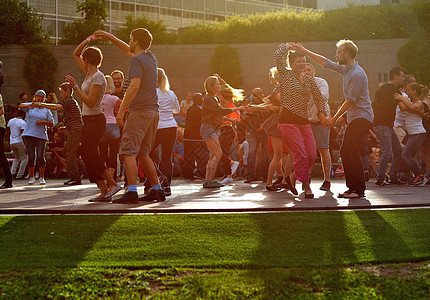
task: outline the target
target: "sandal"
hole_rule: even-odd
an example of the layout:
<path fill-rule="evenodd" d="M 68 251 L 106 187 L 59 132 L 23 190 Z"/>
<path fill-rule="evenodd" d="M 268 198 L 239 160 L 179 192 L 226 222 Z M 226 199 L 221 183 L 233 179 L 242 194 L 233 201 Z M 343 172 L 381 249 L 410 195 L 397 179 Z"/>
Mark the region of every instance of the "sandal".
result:
<path fill-rule="evenodd" d="M 290 190 L 296 197 L 298 194 L 298 192 L 294 186 L 290 176 L 286 176 L 286 182 L 289 182 L 290 184 Z"/>
<path fill-rule="evenodd" d="M 267 186 L 266 184 L 266 190 L 271 191 L 279 191 L 280 189 L 279 187 L 274 185 L 270 186 Z"/>
<path fill-rule="evenodd" d="M 88 202 L 111 202 L 112 198 L 113 197 L 105 197 L 107 196 L 100 198 L 98 197 L 89 199 Z"/>
<path fill-rule="evenodd" d="M 305 192 L 305 198 L 311 199 L 314 198 L 314 194 L 313 193 L 307 194 Z"/>

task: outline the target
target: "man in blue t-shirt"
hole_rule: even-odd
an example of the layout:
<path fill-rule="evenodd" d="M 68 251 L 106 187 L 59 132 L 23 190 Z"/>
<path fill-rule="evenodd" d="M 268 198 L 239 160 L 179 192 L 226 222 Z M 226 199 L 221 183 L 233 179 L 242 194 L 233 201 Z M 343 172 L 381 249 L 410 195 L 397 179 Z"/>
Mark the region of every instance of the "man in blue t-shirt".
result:
<path fill-rule="evenodd" d="M 158 124 L 159 115 L 158 110 L 158 100 L 156 91 L 157 85 L 157 61 L 155 57 L 149 49 L 152 43 L 152 35 L 147 29 L 141 28 L 137 28 L 131 32 L 129 45 L 127 44 L 110 33 L 103 31 L 96 31 L 94 34 L 98 39 L 111 41 L 119 50 L 131 57 L 129 72 L 129 84 L 116 118 L 118 125 L 123 126 L 124 111 L 129 110 L 128 116 L 124 126 L 120 147 L 119 154 L 124 156 L 125 167 L 128 183 L 128 191 L 119 199 L 112 200 L 113 203 L 130 204 L 139 203 L 139 201 L 165 201 L 165 196 L 157 175 L 156 169 L 149 155 L 151 151 Z M 137 157 L 152 187 L 146 196 L 139 198 L 137 191 L 137 183 L 138 167 L 136 161 Z"/>
<path fill-rule="evenodd" d="M 298 51 L 306 55 L 325 68 L 339 73 L 343 78 L 343 89 L 345 100 L 331 120 L 329 128 L 333 127 L 338 119 L 346 113 L 348 125 L 345 131 L 340 152 L 345 173 L 346 183 L 348 190 L 343 193 L 339 194 L 339 198 L 359 198 L 365 196 L 365 183 L 363 166 L 360 154 L 365 138 L 368 133 L 373 121 L 374 116 L 369 95 L 367 75 L 355 60 L 359 48 L 350 40 L 342 40 L 337 43 L 336 58 L 338 62 L 336 63 L 321 55 L 313 52 L 305 48 L 300 44 L 292 44 L 294 50 Z"/>

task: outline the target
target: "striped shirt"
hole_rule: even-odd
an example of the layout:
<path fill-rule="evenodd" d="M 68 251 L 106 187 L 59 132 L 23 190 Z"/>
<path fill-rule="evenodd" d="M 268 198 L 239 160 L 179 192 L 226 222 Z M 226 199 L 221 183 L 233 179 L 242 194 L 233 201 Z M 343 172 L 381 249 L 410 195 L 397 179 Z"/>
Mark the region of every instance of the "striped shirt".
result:
<path fill-rule="evenodd" d="M 63 106 L 64 112 L 63 116 L 64 114 L 63 120 L 65 124 L 66 128 L 69 132 L 73 130 L 79 129 L 83 129 L 83 124 L 81 111 L 79 106 L 77 102 L 74 98 L 71 97 L 66 99 L 59 103 L 59 104 Z"/>
<path fill-rule="evenodd" d="M 303 83 L 297 78 L 292 70 L 287 69 L 286 62 L 286 57 L 288 53 L 287 45 L 281 44 L 274 55 L 275 64 L 279 74 L 279 84 L 281 95 L 281 106 L 279 119 L 279 123 L 294 124 L 309 124 L 308 117 L 308 105 L 311 94 L 313 98 L 318 111 L 325 115 L 325 101 L 315 82 L 314 78 L 308 75 L 303 75 Z"/>

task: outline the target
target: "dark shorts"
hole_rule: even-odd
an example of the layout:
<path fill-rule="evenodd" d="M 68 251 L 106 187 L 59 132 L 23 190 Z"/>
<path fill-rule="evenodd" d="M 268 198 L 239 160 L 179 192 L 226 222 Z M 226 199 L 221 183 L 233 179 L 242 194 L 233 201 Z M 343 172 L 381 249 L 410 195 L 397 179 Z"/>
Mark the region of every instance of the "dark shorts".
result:
<path fill-rule="evenodd" d="M 215 127 L 211 125 L 207 124 L 202 124 L 200 128 L 200 134 L 203 140 L 205 141 L 209 139 L 219 138 L 221 134 L 220 129 L 219 127 Z"/>
<path fill-rule="evenodd" d="M 159 115 L 158 111 L 130 111 L 124 127 L 123 134 L 120 145 L 119 155 L 137 156 L 146 157 L 148 156 L 152 149 L 158 125 Z"/>

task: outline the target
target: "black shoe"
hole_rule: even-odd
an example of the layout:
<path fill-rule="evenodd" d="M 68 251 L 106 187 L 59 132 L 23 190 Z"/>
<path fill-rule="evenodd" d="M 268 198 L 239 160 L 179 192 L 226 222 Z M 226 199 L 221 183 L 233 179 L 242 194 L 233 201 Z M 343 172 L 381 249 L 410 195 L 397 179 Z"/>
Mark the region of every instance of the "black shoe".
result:
<path fill-rule="evenodd" d="M 75 185 L 80 185 L 83 183 L 79 180 L 80 181 L 76 180 L 70 180 L 66 182 L 64 182 L 64 185 L 74 186 Z"/>
<path fill-rule="evenodd" d="M 296 196 L 298 195 L 298 192 L 296 188 L 294 187 L 293 187 L 292 183 L 291 178 L 290 176 L 286 176 L 285 179 L 286 179 L 285 181 L 289 183 L 290 187 L 290 191 Z"/>
<path fill-rule="evenodd" d="M 121 204 L 138 204 L 139 202 L 139 200 L 138 193 L 133 191 L 127 191 L 122 197 L 118 199 L 112 200 L 112 203 Z"/>
<path fill-rule="evenodd" d="M 138 198 L 138 201 L 143 201 L 150 202 L 157 201 L 161 202 L 166 200 L 165 197 L 164 191 L 162 190 L 155 190 L 151 188 L 148 193 L 145 196 Z"/>
<path fill-rule="evenodd" d="M 0 186 L 0 189 L 5 189 L 12 188 L 13 187 L 12 183 L 4 183 L 4 184 Z"/>
<path fill-rule="evenodd" d="M 163 187 L 163 189 L 165 196 L 171 196 L 171 190 L 170 186 L 166 186 L 168 187 Z"/>

